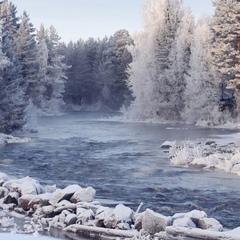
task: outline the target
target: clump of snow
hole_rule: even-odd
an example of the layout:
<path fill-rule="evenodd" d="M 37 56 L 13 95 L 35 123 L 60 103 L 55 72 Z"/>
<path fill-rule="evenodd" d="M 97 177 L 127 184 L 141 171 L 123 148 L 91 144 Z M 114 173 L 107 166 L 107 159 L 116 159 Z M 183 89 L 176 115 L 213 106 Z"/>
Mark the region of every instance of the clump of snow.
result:
<path fill-rule="evenodd" d="M 187 141 L 180 146 L 173 145 L 170 149 L 170 154 L 171 164 L 178 165 L 195 168 L 217 168 L 225 171 L 230 173 L 234 173 L 240 175 L 240 147 L 232 143 L 225 145 L 220 146 L 216 142 L 212 141 L 208 141 L 204 144 L 200 144 L 196 142 Z"/>
<path fill-rule="evenodd" d="M 14 137 L 14 136 L 1 133 L 0 134 L 0 144 L 16 143 L 22 143 L 31 142 L 31 138 L 25 137 L 24 138 Z"/>

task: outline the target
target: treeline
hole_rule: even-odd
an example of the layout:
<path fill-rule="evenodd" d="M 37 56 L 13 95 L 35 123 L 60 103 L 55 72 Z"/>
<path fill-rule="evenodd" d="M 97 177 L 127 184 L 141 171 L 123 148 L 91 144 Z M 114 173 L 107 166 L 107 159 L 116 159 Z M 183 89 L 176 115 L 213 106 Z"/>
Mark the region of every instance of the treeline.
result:
<path fill-rule="evenodd" d="M 129 106 L 132 99 L 131 91 L 128 86 L 128 75 L 127 70 L 132 60 L 131 55 L 127 49 L 134 42 L 126 30 L 119 30 L 111 37 L 97 40 L 90 38 L 86 41 L 80 40 L 74 43 L 64 44 L 60 39 L 56 30 L 52 25 L 48 30 L 42 24 L 38 30 L 36 30 L 30 20 L 28 15 L 25 11 L 20 18 L 17 15 L 17 7 L 7 0 L 0 2 L 0 95 L 1 99 L 0 104 L 0 132 L 9 133 L 15 130 L 21 129 L 28 121 L 35 112 L 47 114 L 53 114 L 65 109 L 70 108 L 75 105 L 85 108 L 93 105 L 101 109 L 114 110 L 119 110 L 123 105 Z"/>
<path fill-rule="evenodd" d="M 42 111 L 51 112 L 59 109 L 64 104 L 63 99 L 64 83 L 67 78 L 65 72 L 68 67 L 63 61 L 64 56 L 61 52 L 61 48 L 60 39 L 54 27 L 50 27 L 50 29 L 45 29 L 42 25 L 39 31 L 35 31 L 28 15 L 25 11 L 21 17 L 17 17 L 17 7 L 6 0 L 0 3 L 0 71 L 0 132 L 9 133 L 15 130 L 21 129 L 25 125 L 32 113 L 34 108 L 38 108 Z"/>
<path fill-rule="evenodd" d="M 217 124 L 232 120 L 238 119 L 240 108 L 240 27 L 239 23 L 240 5 L 239 0 L 215 0 L 214 5 L 216 9 L 214 15 L 210 18 L 203 18 L 196 22 L 190 10 L 185 8 L 181 0 L 146 0 L 143 17 L 144 22 L 143 31 L 132 36 L 125 30 L 119 30 L 112 37 L 97 40 L 90 37 L 87 41 L 80 40 L 66 44 L 61 41 L 56 30 L 53 26 L 47 29 L 42 25 L 37 31 L 33 26 L 27 13 L 23 13 L 21 17 L 17 17 L 17 7 L 7 0 L 0 2 L 0 132 L 10 133 L 23 127 L 35 110 L 42 113 L 56 113 L 61 110 L 75 106 L 79 106 L 84 109 L 91 105 L 98 109 L 119 110 L 124 106 L 126 110 L 125 115 L 132 119 L 147 119 L 154 118 L 161 121 L 183 122 L 193 124 L 204 122 L 212 124 Z"/>
<path fill-rule="evenodd" d="M 182 1 L 176 0 L 147 0 L 144 9 L 144 30 L 134 37 L 134 45 L 131 50 L 133 61 L 130 66 L 130 75 L 129 80 L 133 94 L 135 99 L 126 113 L 126 117 L 138 119 L 149 119 L 153 118 L 165 122 L 182 122 L 192 124 L 219 124 L 238 119 L 240 107 L 240 26 L 239 22 L 240 8 L 240 4 L 239 0 L 215 0 L 213 3 L 216 9 L 212 17 L 204 17 L 196 22 L 190 10 L 184 7 Z"/>
<path fill-rule="evenodd" d="M 71 66 L 67 71 L 68 80 L 66 80 L 64 98 L 65 102 L 69 105 L 75 105 L 85 107 L 93 105 L 99 108 L 111 110 L 119 110 L 124 105 L 129 106 L 132 99 L 131 91 L 128 86 L 127 79 L 128 81 L 128 75 L 127 71 L 132 60 L 131 55 L 127 49 L 129 46 L 133 45 L 133 41 L 129 34 L 126 30 L 119 30 L 114 35 L 109 38 L 100 39 L 96 40 L 90 37 L 87 41 L 80 40 L 75 43 L 71 42 L 65 47 L 66 65 Z"/>

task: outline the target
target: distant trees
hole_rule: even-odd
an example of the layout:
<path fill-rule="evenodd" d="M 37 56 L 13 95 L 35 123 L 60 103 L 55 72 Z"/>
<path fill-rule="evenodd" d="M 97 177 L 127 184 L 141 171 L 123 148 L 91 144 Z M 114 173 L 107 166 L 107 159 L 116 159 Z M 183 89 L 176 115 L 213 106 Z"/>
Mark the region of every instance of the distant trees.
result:
<path fill-rule="evenodd" d="M 66 90 L 64 94 L 64 98 L 67 103 L 82 106 L 99 105 L 99 107 L 114 110 L 119 110 L 124 105 L 129 105 L 131 98 L 131 91 L 129 90 L 127 82 L 128 76 L 127 70 L 132 59 L 127 47 L 133 44 L 133 42 L 129 34 L 126 30 L 119 30 L 111 37 L 97 40 L 90 38 L 86 41 L 80 40 L 76 43 L 70 42 L 67 47 L 66 51 L 66 61 L 67 65 L 71 65 L 67 72 L 68 79 L 66 83 Z"/>

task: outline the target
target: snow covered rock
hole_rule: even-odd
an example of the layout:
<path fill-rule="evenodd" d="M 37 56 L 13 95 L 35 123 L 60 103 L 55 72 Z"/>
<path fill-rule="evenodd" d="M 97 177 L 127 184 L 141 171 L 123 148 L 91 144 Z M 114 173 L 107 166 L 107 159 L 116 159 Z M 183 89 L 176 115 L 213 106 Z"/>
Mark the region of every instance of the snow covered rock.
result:
<path fill-rule="evenodd" d="M 12 203 L 17 205 L 18 203 L 19 193 L 17 192 L 10 192 L 4 199 L 4 203 L 9 204 L 11 204 Z"/>
<path fill-rule="evenodd" d="M 196 228 L 196 226 L 193 222 L 189 217 L 182 217 L 184 218 L 179 218 L 173 221 L 173 227 L 183 227 L 192 228 Z"/>
<path fill-rule="evenodd" d="M 198 224 L 199 220 L 203 218 L 207 218 L 207 214 L 203 211 L 197 210 L 192 210 L 192 211 L 185 213 L 177 213 L 172 216 L 173 221 L 175 221 L 177 219 L 187 218 L 191 219 L 196 226 L 198 226 Z"/>
<path fill-rule="evenodd" d="M 103 227 L 104 225 L 104 221 L 106 217 L 110 215 L 113 211 L 114 210 L 108 207 L 104 207 L 102 206 L 100 207 L 99 207 L 96 213 L 95 218 L 95 225 L 98 227 Z"/>
<path fill-rule="evenodd" d="M 64 221 L 67 226 L 72 225 L 70 224 L 75 224 L 77 220 L 77 215 L 73 213 L 69 213 L 71 214 L 67 214 L 66 218 L 65 216 L 65 221 Z"/>
<path fill-rule="evenodd" d="M 94 218 L 94 212 L 90 209 L 82 209 L 82 211 L 77 211 L 77 223 L 80 224 L 84 225 L 91 220 L 95 219 Z"/>
<path fill-rule="evenodd" d="M 10 180 L 9 176 L 7 174 L 0 172 L 0 186 L 4 185 L 2 184 L 4 183 L 9 180 Z"/>
<path fill-rule="evenodd" d="M 69 202 L 71 201 L 65 200 L 63 200 L 61 201 L 55 205 L 55 208 L 54 212 L 62 212 L 64 210 L 76 209 L 77 207 L 77 205 L 73 203 Z"/>
<path fill-rule="evenodd" d="M 175 145 L 175 141 L 166 141 L 161 144 L 160 148 L 168 149 L 174 146 Z"/>
<path fill-rule="evenodd" d="M 124 223 L 131 224 L 132 222 L 133 211 L 128 207 L 127 207 L 122 204 L 120 204 L 115 207 L 115 208 L 104 220 L 104 225 L 108 228 L 116 228 L 119 223 Z"/>
<path fill-rule="evenodd" d="M 39 183 L 38 181 L 30 177 L 24 177 L 26 178 L 19 179 L 15 179 L 6 181 L 3 185 L 3 187 L 7 188 L 10 191 L 14 191 L 18 192 L 22 195 L 29 194 L 37 195 L 45 192 L 43 188 Z"/>
<path fill-rule="evenodd" d="M 142 228 L 150 234 L 154 234 L 165 230 L 166 226 L 168 226 L 171 222 L 171 218 L 169 217 L 164 216 L 160 214 L 156 213 L 149 209 L 146 209 L 146 210 L 142 217 Z"/>
<path fill-rule="evenodd" d="M 40 206 L 45 206 L 49 205 L 49 201 L 52 195 L 51 193 L 46 193 L 37 195 L 26 194 L 24 195 L 18 199 L 18 206 L 22 208 L 27 211 L 30 209 L 34 209 L 35 208 L 39 205 Z"/>
<path fill-rule="evenodd" d="M 216 219 L 210 218 L 203 218 L 199 220 L 198 223 L 198 227 L 202 229 L 206 229 L 210 230 L 221 231 L 219 232 L 223 231 L 223 227 Z"/>
<path fill-rule="evenodd" d="M 70 200 L 70 199 L 74 194 L 76 192 L 81 189 L 82 189 L 79 185 L 73 184 L 75 185 L 70 185 L 63 189 L 58 189 L 54 192 L 52 197 L 49 202 L 54 206 L 59 202 L 63 200 Z"/>
<path fill-rule="evenodd" d="M 71 198 L 70 201 L 74 203 L 81 202 L 89 202 L 93 201 L 96 193 L 96 190 L 91 187 L 86 187 L 88 188 L 82 188 L 76 191 Z"/>
<path fill-rule="evenodd" d="M 5 187 L 0 187 L 0 199 L 6 197 L 7 196 L 9 192 L 8 189 L 4 188 Z"/>

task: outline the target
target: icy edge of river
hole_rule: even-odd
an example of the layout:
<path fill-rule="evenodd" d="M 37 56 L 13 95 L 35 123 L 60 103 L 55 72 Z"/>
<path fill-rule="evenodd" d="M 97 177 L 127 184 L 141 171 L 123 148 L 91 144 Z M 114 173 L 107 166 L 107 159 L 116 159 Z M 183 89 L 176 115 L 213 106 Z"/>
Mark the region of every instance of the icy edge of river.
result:
<path fill-rule="evenodd" d="M 202 143 L 198 141 L 186 141 L 178 145 L 174 142 L 168 142 L 163 143 L 161 147 L 164 148 L 169 148 L 169 153 L 171 164 L 176 165 L 193 168 L 199 168 L 212 169 L 216 168 L 230 173 L 236 174 L 240 176 L 240 148 L 234 143 L 230 143 L 223 145 L 219 145 L 214 141 L 207 141 L 206 143 Z"/>
<path fill-rule="evenodd" d="M 11 135 L 0 133 L 0 144 L 15 143 L 22 143 L 31 142 L 31 138 L 25 137 L 22 138 L 13 136 Z"/>
<path fill-rule="evenodd" d="M 194 210 L 187 213 L 178 213 L 172 216 L 165 216 L 148 209 L 141 213 L 141 206 L 135 211 L 130 208 L 120 204 L 113 208 L 102 206 L 100 202 L 94 200 L 95 194 L 95 190 L 91 187 L 83 188 L 78 185 L 71 185 L 63 189 L 56 188 L 56 186 L 43 186 L 35 179 L 28 177 L 20 179 L 14 179 L 3 173 L 0 173 L 0 213 L 0 230 L 15 233 L 25 233 L 37 235 L 38 232 L 48 231 L 52 228 L 58 228 L 68 232 L 72 232 L 85 235 L 87 234 L 91 237 L 107 236 L 112 238 L 137 239 L 173 239 L 174 236 L 192 237 L 198 239 L 240 239 L 240 228 L 226 231 L 220 223 L 215 219 L 209 218 L 204 211 Z M 19 221 L 16 219 L 21 219 L 18 225 Z"/>

